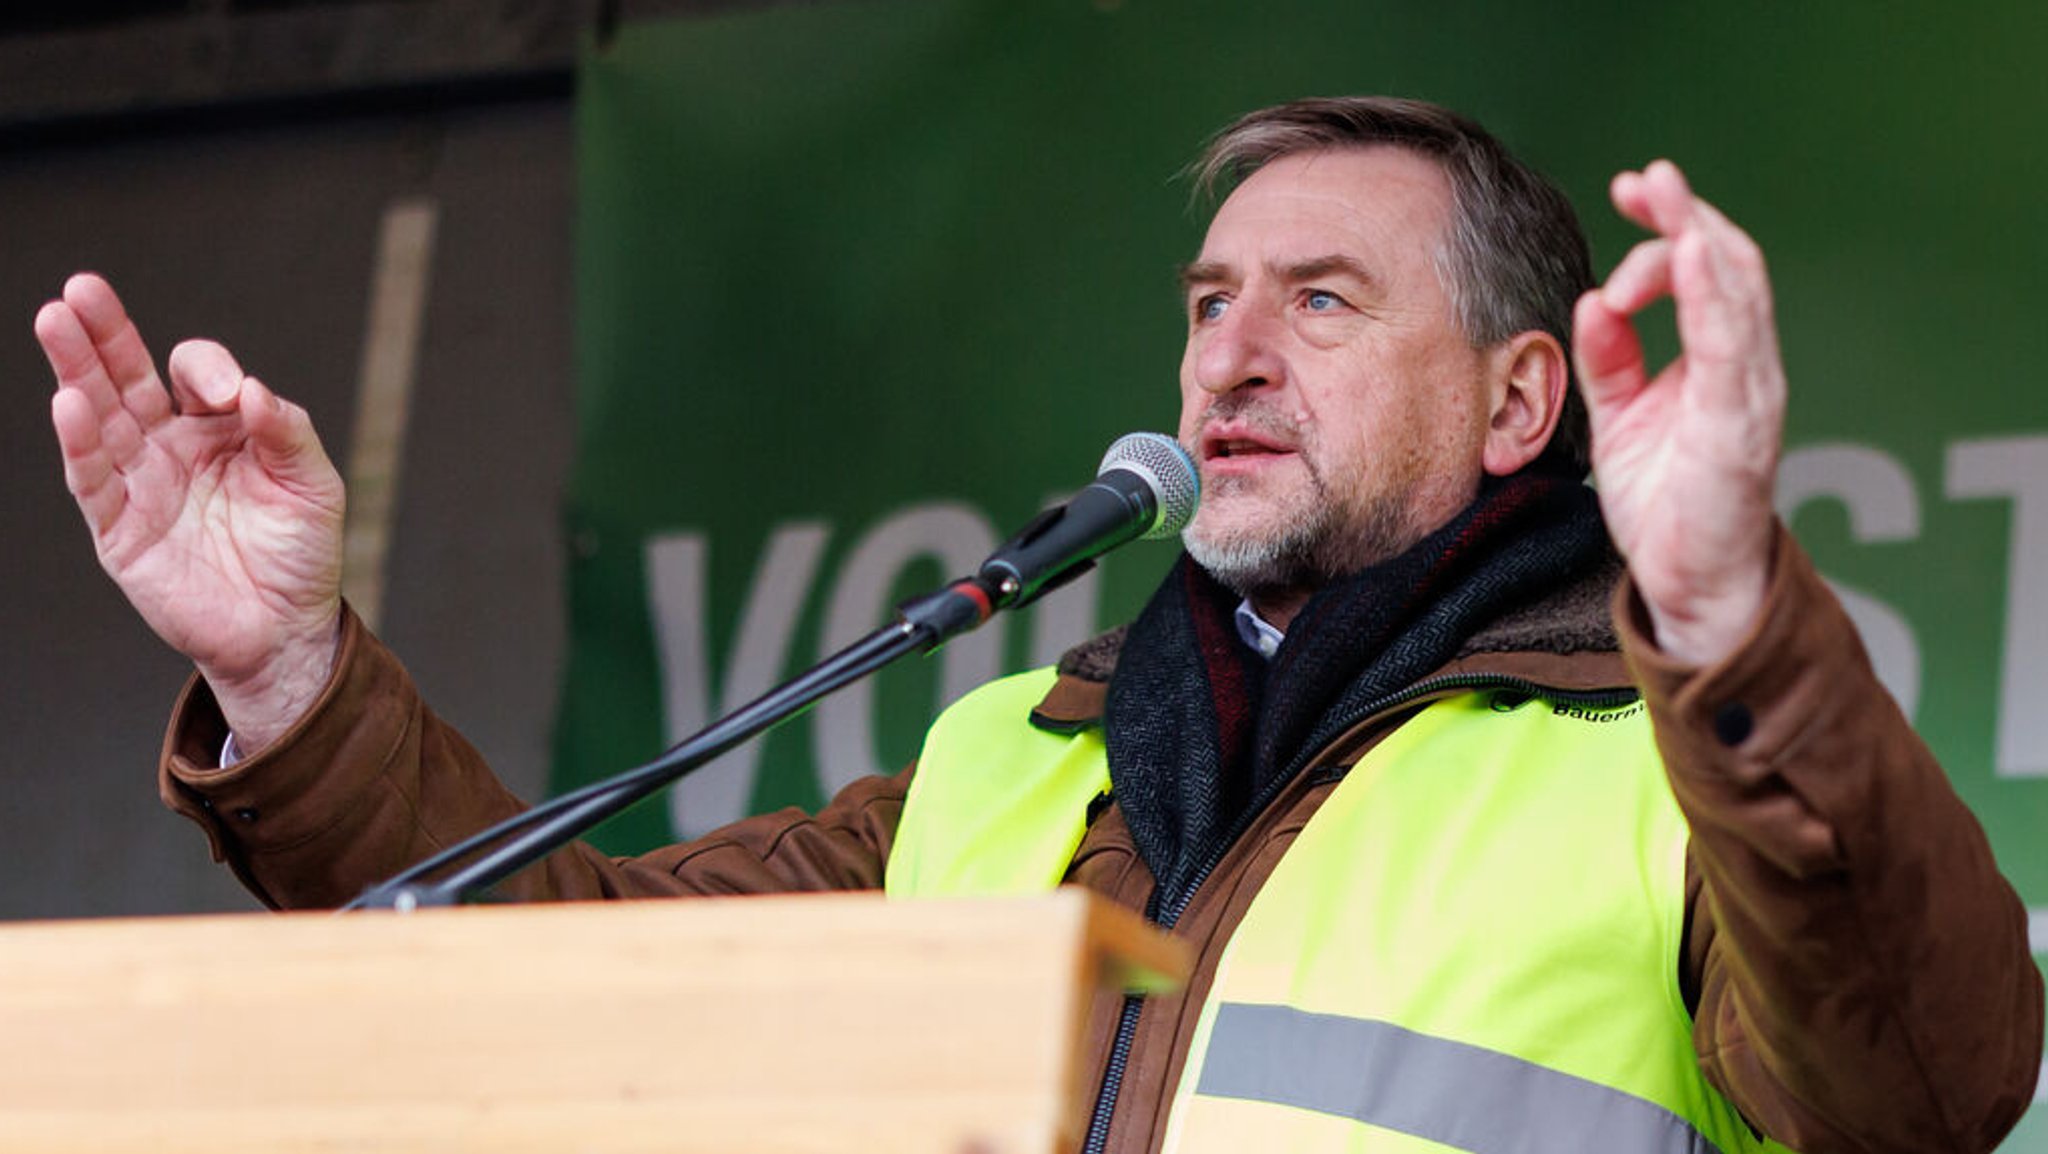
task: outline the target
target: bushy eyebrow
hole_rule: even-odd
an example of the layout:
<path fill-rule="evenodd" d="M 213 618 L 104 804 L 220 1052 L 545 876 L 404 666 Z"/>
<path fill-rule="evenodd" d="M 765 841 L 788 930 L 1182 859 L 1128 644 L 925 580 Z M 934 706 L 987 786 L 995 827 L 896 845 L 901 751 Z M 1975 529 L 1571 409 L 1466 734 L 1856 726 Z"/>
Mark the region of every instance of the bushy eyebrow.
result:
<path fill-rule="evenodd" d="M 1347 276 L 1369 285 L 1377 280 L 1366 267 L 1354 258 L 1343 254 L 1329 254 L 1281 265 L 1268 265 L 1267 271 L 1281 283 L 1294 284 L 1325 278 L 1334 274 Z M 1195 261 L 1181 267 L 1177 275 L 1184 294 L 1197 286 L 1226 282 L 1235 279 L 1232 266 L 1218 261 Z"/>
<path fill-rule="evenodd" d="M 1357 259 L 1341 254 L 1329 254 L 1269 270 L 1285 283 L 1297 283 L 1325 278 L 1334 274 L 1347 276 L 1370 285 L 1376 279 Z"/>
<path fill-rule="evenodd" d="M 1213 284 L 1229 279 L 1229 266 L 1213 261 L 1195 261 L 1181 266 L 1178 271 L 1177 278 L 1183 293 L 1199 285 Z"/>

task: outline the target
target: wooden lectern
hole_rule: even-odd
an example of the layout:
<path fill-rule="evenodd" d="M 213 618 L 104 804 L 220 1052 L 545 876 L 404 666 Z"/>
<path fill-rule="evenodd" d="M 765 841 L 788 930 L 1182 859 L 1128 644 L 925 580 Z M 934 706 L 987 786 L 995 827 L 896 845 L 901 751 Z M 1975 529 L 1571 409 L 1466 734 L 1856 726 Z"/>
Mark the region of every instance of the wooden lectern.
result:
<path fill-rule="evenodd" d="M 874 894 L 441 909 L 411 913 L 240 915 L 0 926 L 0 1150 L 149 1152 L 155 1154 L 305 1151 L 720 1151 L 1049 1152 L 1074 1143 L 1086 1104 L 1074 1058 L 1090 993 L 1105 981 L 1153 989 L 1186 978 L 1185 951 L 1132 914 L 1077 890 L 1019 899 L 886 902 Z"/>

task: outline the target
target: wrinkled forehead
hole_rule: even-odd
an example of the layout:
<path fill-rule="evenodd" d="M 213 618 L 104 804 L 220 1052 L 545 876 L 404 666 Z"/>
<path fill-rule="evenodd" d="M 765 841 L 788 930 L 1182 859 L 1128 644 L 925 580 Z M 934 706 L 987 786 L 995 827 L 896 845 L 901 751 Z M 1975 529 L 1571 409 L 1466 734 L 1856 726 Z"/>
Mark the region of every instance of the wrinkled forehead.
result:
<path fill-rule="evenodd" d="M 1381 145 L 1300 152 L 1277 158 L 1243 178 L 1208 221 L 1208 235 L 1235 230 L 1249 224 L 1295 223 L 1302 228 L 1334 228 L 1356 232 L 1396 232 L 1439 236 L 1450 219 L 1452 188 L 1442 165 L 1417 151 Z"/>
<path fill-rule="evenodd" d="M 1434 158 L 1390 144 L 1317 150 L 1279 157 L 1253 172 L 1235 187 L 1211 219 L 1201 258 L 1206 261 L 1242 260 L 1253 254 L 1229 252 L 1245 245 L 1303 247 L 1304 251 L 1262 252 L 1261 259 L 1305 259 L 1318 254 L 1307 250 L 1353 252 L 1362 249 L 1391 254 L 1407 248 L 1425 256 L 1435 253 L 1451 217 L 1452 191 L 1449 179 Z"/>

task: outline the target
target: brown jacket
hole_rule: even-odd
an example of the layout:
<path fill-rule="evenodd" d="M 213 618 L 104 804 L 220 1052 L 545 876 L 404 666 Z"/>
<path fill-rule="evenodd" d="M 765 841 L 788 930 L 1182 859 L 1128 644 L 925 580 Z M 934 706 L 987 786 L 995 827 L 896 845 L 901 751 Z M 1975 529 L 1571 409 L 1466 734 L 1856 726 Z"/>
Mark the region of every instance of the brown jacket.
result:
<path fill-rule="evenodd" d="M 2024 909 L 1998 872 L 1982 832 L 1875 678 L 1847 620 L 1790 536 L 1781 533 L 1766 612 L 1746 644 L 1716 667 L 1684 668 L 1659 653 L 1625 582 L 1612 601 L 1621 648 L 1558 654 L 1511 640 L 1561 614 L 1566 632 L 1585 629 L 1583 603 L 1542 606 L 1486 632 L 1443 672 L 1507 673 L 1565 690 L 1637 685 L 1648 703 L 1674 792 L 1693 829 L 1687 880 L 1688 932 L 1678 980 L 1695 1015 L 1695 1045 L 1705 1072 L 1760 1130 L 1808 1154 L 1842 1151 L 1989 1151 L 2029 1104 L 2041 1056 L 2042 982 L 2028 952 Z M 270 906 L 327 906 L 520 808 L 463 738 L 424 706 L 397 660 L 350 616 L 334 678 L 313 710 L 278 744 L 227 770 L 215 767 L 226 729 L 202 682 L 187 686 L 166 739 L 160 780 L 165 801 L 206 828 L 215 854 Z M 791 810 L 748 819 L 699 840 L 620 861 L 578 846 L 503 884 L 502 892 L 531 900 L 879 888 L 910 772 L 851 784 L 814 817 Z M 1174 928 L 1199 958 L 1190 988 L 1144 1005 L 1110 1133 L 1109 1150 L 1157 1150 L 1196 1016 L 1224 944 L 1267 875 L 1346 768 L 1408 714 L 1370 718 L 1323 749 L 1227 854 Z M 1067 879 L 1142 910 L 1154 884 L 1113 802 L 1090 824 Z M 1037 712 L 1074 724 L 1100 718 L 1112 653 L 1099 646 L 1071 664 Z M 1120 999 L 1105 993 L 1093 1010 L 1088 1047 L 1098 1075 L 1106 1061 Z"/>

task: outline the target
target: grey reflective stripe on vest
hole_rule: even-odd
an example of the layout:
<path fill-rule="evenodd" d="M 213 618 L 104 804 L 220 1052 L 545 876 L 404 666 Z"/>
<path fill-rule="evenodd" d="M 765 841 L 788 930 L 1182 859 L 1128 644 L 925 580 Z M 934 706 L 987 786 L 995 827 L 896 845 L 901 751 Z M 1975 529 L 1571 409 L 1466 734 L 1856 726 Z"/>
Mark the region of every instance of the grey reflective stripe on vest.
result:
<path fill-rule="evenodd" d="M 1409 1031 L 1384 1022 L 1308 1012 L 1285 1006 L 1229 1003 L 1220 1005 L 1195 1094 L 1258 1101 L 1336 1115 L 1480 1154 L 1579 1154 L 1590 1150 L 1623 1154 L 1719 1154 L 1716 1146 L 1681 1117 L 1650 1101 L 1496 1051 Z"/>

